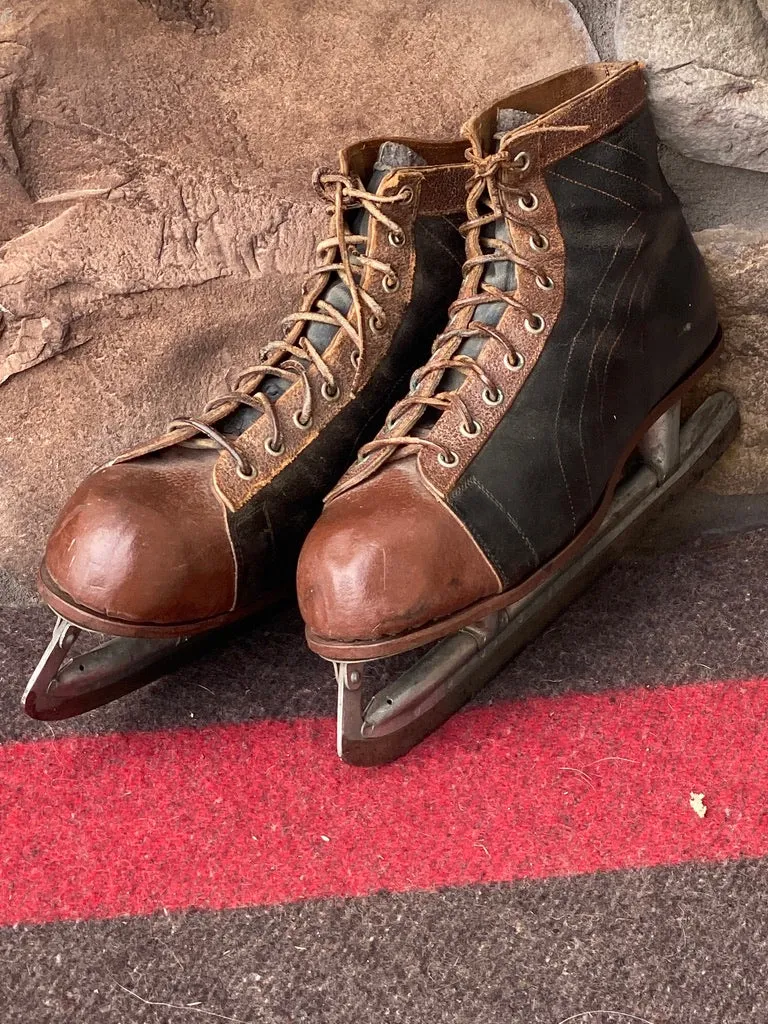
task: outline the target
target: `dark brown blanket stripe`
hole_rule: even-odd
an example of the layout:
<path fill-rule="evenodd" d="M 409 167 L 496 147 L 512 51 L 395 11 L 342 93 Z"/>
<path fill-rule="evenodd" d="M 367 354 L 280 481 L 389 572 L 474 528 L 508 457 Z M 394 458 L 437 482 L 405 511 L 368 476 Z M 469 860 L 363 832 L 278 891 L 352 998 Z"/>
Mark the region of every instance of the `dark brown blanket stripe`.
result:
<path fill-rule="evenodd" d="M 694 543 L 674 552 L 650 558 L 627 559 L 613 569 L 480 695 L 480 704 L 512 696 L 582 691 L 763 675 L 768 668 L 765 638 L 768 634 L 768 530 Z M 60 735 L 126 731 L 255 719 L 333 715 L 336 706 L 331 668 L 306 649 L 297 610 L 290 606 L 265 616 L 260 625 L 242 626 L 211 646 L 211 653 L 166 680 L 83 718 L 49 726 L 27 720 L 17 707 L 22 687 L 48 639 L 53 616 L 43 609 L 4 610 L 0 623 L 0 740 L 45 738 Z"/>
<path fill-rule="evenodd" d="M 253 1024 L 555 1024 L 581 1011 L 602 1008 L 634 1013 L 655 1024 L 751 1024 L 768 1019 L 768 920 L 764 911 L 768 863 L 742 862 L 732 865 L 631 871 L 541 882 L 461 888 L 428 894 L 379 895 L 347 901 L 333 899 L 277 908 L 26 927 L 0 931 L 0 1018 L 4 1024 L 62 1024 L 71 1021 L 105 1024 L 200 1024 L 218 1019 L 195 1011 L 204 1010 Z M 597 1013 L 577 1024 L 627 1024 L 622 1018 Z M 181 1007 L 148 1006 L 142 999 Z"/>

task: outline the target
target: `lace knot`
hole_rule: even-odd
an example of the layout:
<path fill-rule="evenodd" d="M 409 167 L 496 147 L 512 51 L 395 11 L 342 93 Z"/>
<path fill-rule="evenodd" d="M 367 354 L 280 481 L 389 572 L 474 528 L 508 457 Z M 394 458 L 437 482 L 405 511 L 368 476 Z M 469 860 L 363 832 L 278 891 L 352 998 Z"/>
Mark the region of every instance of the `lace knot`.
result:
<path fill-rule="evenodd" d="M 475 183 L 481 180 L 485 181 L 496 176 L 501 165 L 511 163 L 507 150 L 503 150 L 481 157 L 472 154 L 471 160 L 474 170 L 472 181 Z"/>
<path fill-rule="evenodd" d="M 321 200 L 334 205 L 340 197 L 342 208 L 347 210 L 351 207 L 360 205 L 359 198 L 347 194 L 356 190 L 361 191 L 363 187 L 360 179 L 356 176 L 348 175 L 326 168 L 316 168 L 313 173 L 311 181 L 314 190 Z"/>

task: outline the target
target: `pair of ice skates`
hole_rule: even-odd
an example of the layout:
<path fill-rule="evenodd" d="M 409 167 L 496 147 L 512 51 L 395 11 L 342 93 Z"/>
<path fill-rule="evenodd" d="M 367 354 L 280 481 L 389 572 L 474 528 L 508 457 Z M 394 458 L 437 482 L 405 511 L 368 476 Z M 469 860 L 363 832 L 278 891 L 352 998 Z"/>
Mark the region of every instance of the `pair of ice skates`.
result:
<path fill-rule="evenodd" d="M 283 320 L 283 339 L 264 346 L 228 392 L 208 403 L 200 417 L 174 420 L 164 435 L 120 456 L 85 479 L 55 524 L 40 573 L 41 595 L 59 617 L 54 636 L 26 690 L 23 705 L 32 717 L 55 720 L 88 711 L 162 674 L 189 640 L 263 608 L 296 586 L 310 648 L 336 664 L 340 755 L 355 764 L 383 763 L 403 753 L 457 709 L 594 578 L 649 515 L 711 465 L 735 435 L 739 414 L 730 395 L 714 394 L 680 427 L 680 398 L 716 355 L 720 338 L 710 283 L 676 199 L 660 171 L 641 67 L 637 62 L 587 65 L 524 88 L 467 122 L 461 143 L 366 140 L 341 152 L 339 171 L 317 171 L 314 184 L 328 206 L 333 234 L 318 244 L 318 263 L 305 282 L 301 309 Z M 363 705 L 363 663 L 434 643 L 414 668 Z M 81 628 L 111 634 L 115 640 L 64 663 Z"/>

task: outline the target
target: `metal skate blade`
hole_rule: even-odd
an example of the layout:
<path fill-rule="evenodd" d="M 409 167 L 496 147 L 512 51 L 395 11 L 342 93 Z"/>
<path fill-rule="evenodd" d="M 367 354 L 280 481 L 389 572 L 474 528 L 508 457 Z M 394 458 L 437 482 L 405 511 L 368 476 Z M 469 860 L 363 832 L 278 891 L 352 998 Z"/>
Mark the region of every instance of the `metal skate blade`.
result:
<path fill-rule="evenodd" d="M 675 425 L 676 409 L 664 414 L 654 431 L 649 463 L 622 483 L 598 532 L 574 559 L 523 599 L 436 644 L 409 671 L 377 693 L 363 711 L 361 691 L 365 662 L 334 663 L 339 691 L 337 733 L 339 756 L 348 763 L 363 766 L 383 764 L 400 757 L 446 720 L 485 685 L 512 658 L 541 633 L 593 580 L 612 564 L 639 531 L 670 500 L 696 481 L 711 467 L 732 441 L 739 428 L 738 406 L 732 396 L 722 391 L 704 401 L 679 431 L 679 459 L 675 450 L 671 459 L 663 441 L 665 432 Z M 677 434 L 673 430 L 672 449 L 677 449 Z"/>
<path fill-rule="evenodd" d="M 63 720 L 98 708 L 153 681 L 169 669 L 171 659 L 188 642 L 186 637 L 154 639 L 114 638 L 80 656 L 65 660 L 81 630 L 59 616 L 51 639 L 22 696 L 22 709 L 32 718 L 45 721 Z"/>

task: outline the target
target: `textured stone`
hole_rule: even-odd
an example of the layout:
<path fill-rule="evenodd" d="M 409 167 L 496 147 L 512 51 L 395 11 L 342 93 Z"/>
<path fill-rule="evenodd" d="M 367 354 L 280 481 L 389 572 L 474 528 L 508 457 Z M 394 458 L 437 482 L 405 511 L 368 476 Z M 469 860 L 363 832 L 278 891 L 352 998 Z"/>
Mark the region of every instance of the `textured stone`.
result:
<path fill-rule="evenodd" d="M 661 165 L 667 180 L 680 199 L 687 222 L 693 231 L 730 224 L 739 227 L 754 227 L 756 214 L 768 222 L 768 179 L 763 172 L 746 170 L 742 168 L 693 160 L 683 156 L 663 144 L 660 148 Z"/>
<path fill-rule="evenodd" d="M 0 377 L 0 553 L 0 569 L 28 582 L 57 509 L 87 470 L 178 414 L 194 412 L 212 391 L 220 390 L 226 369 L 246 363 L 296 301 L 298 276 L 309 264 L 319 232 L 327 228 L 308 181 L 313 166 L 334 164 L 336 149 L 358 137 L 396 135 L 454 136 L 468 114 L 525 82 L 595 57 L 593 46 L 568 0 L 517 0 L 509 16 L 500 17 L 498 0 L 395 3 L 323 0 L 303 5 L 283 0 L 125 0 L 19 0 L 0 14 Z"/>
<path fill-rule="evenodd" d="M 615 43 L 614 32 L 618 0 L 573 0 L 574 6 L 578 12 L 593 42 L 601 60 L 610 60 L 615 59 Z"/>
<path fill-rule="evenodd" d="M 768 492 L 768 224 L 762 231 L 727 227 L 703 230 L 695 235 L 712 275 L 725 336 L 725 354 L 717 368 L 707 375 L 693 396 L 697 400 L 721 386 L 733 392 L 739 400 L 742 418 L 742 431 L 734 444 L 705 480 L 705 487 L 723 493 L 753 493 Z"/>
<path fill-rule="evenodd" d="M 79 342 L 69 327 L 113 297 L 155 290 L 193 287 L 215 279 L 256 278 L 278 272 L 290 272 L 309 263 L 313 235 L 319 230 L 321 218 L 308 205 L 273 198 L 252 188 L 232 189 L 231 185 L 170 173 L 146 176 L 98 198 L 76 196 L 65 209 L 42 226 L 6 242 L 0 263 L 0 298 L 5 316 L 0 351 L 0 381 Z"/>
<path fill-rule="evenodd" d="M 621 0 L 615 28 L 616 51 L 619 57 L 640 57 L 648 62 L 651 93 L 660 136 L 685 155 L 698 159 L 763 171 L 768 169 L 768 22 L 754 0 L 728 0 L 726 6 L 718 0 L 689 0 L 685 3 L 670 4 L 665 0 Z"/>

